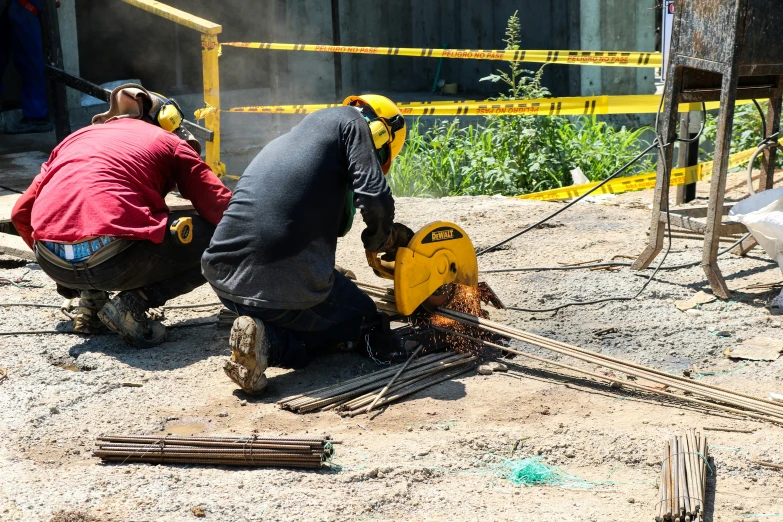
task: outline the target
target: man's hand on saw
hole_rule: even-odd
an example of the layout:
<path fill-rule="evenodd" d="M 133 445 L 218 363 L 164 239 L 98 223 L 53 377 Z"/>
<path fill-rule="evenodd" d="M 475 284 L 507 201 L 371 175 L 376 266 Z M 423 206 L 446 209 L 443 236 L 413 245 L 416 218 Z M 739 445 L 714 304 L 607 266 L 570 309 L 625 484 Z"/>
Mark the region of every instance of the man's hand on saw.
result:
<path fill-rule="evenodd" d="M 340 273 L 347 278 L 354 281 L 357 279 L 353 271 L 350 270 L 342 267 L 339 265 L 335 265 L 334 268 L 336 271 Z"/>
<path fill-rule="evenodd" d="M 390 234 L 380 251 L 385 253 L 381 258 L 383 261 L 392 262 L 395 260 L 397 251 L 399 247 L 406 247 L 410 242 L 415 233 L 408 227 L 400 223 L 393 223 Z"/>

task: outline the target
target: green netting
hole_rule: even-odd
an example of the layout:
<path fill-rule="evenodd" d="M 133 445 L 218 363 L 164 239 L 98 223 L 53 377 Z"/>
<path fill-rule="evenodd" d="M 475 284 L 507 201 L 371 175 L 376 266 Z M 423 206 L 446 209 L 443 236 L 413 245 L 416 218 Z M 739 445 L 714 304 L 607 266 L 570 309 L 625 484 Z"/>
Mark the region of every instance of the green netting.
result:
<path fill-rule="evenodd" d="M 588 488 L 592 486 L 592 483 L 575 476 L 556 466 L 546 464 L 542 462 L 540 457 L 530 457 L 522 459 L 504 459 L 502 466 L 508 470 L 506 478 L 515 484 L 528 486 L 539 485 L 552 485 L 566 487 Z"/>

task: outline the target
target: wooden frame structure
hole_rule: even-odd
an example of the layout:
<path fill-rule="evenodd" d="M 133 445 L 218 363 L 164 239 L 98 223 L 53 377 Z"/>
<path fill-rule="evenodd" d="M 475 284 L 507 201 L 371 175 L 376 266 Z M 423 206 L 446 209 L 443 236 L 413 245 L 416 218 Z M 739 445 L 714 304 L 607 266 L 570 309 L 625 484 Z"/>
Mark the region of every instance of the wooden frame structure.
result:
<path fill-rule="evenodd" d="M 745 229 L 740 223 L 723 222 L 723 216 L 728 213 L 724 200 L 735 103 L 738 98 L 770 99 L 766 122 L 766 137 L 780 131 L 781 99 L 783 92 L 783 42 L 775 38 L 776 29 L 783 21 L 783 2 L 776 0 L 678 0 L 665 88 L 661 138 L 666 146 L 659 151 L 657 181 L 655 190 L 649 243 L 633 265 L 636 270 L 647 268 L 662 249 L 669 202 L 669 189 L 679 102 L 720 101 L 714 165 L 708 207 L 668 213 L 672 225 L 703 232 L 705 236 L 702 265 L 714 293 L 721 298 L 728 298 L 730 293 L 717 264 L 717 255 L 720 237 Z M 761 190 L 772 188 L 776 151 L 773 146 L 764 153 Z"/>

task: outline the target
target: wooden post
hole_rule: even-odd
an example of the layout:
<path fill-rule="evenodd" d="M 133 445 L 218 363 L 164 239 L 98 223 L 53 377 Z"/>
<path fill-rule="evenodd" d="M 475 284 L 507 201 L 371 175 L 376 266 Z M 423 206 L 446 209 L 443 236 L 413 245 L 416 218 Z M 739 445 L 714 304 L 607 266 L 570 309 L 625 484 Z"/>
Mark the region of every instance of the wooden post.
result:
<path fill-rule="evenodd" d="M 44 62 L 63 70 L 63 60 L 56 4 L 56 0 L 43 0 L 40 15 L 44 48 Z M 55 118 L 55 132 L 57 141 L 60 142 L 71 133 L 66 89 L 64 84 L 51 80 L 49 84 L 52 102 L 51 108 Z"/>
<path fill-rule="evenodd" d="M 690 166 L 687 161 L 688 151 L 688 144 L 681 140 L 678 145 L 677 166 L 679 168 Z M 689 128 L 690 112 L 683 112 L 680 115 L 679 127 L 680 125 L 679 136 L 680 140 L 688 139 L 689 135 L 688 126 Z M 682 205 L 685 201 L 686 185 L 677 185 L 676 192 L 675 205 Z"/>
<path fill-rule="evenodd" d="M 678 159 L 677 164 L 678 168 L 682 168 L 694 166 L 698 164 L 699 142 L 695 139 L 698 133 L 693 133 L 690 129 L 691 125 L 697 121 L 692 112 L 686 112 L 681 114 L 680 119 L 680 127 L 679 138 L 682 140 L 695 140 L 691 142 L 680 141 L 678 148 Z M 696 196 L 696 182 L 685 184 L 677 186 L 676 195 L 676 204 L 680 205 L 694 200 Z"/>

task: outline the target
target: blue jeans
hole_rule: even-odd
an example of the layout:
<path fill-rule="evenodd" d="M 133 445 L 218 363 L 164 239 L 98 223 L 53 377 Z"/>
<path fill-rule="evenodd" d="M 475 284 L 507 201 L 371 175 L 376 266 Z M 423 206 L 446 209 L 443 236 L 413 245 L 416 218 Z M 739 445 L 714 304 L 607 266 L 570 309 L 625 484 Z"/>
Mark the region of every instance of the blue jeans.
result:
<path fill-rule="evenodd" d="M 22 111 L 24 116 L 28 118 L 45 118 L 48 114 L 46 79 L 44 73 L 44 61 L 40 21 L 36 15 L 26 9 L 15 0 L 10 0 L 7 10 L 0 13 L 0 79 L 11 56 L 16 68 L 22 78 Z M 34 7 L 40 11 L 42 7 L 42 0 L 28 0 Z M 0 85 L 0 93 L 2 93 L 2 85 Z"/>
<path fill-rule="evenodd" d="M 240 304 L 223 297 L 219 298 L 227 308 L 241 316 L 248 316 L 260 319 L 264 322 L 271 345 L 270 365 L 289 368 L 301 368 L 307 365 L 318 352 L 340 343 L 361 340 L 362 327 L 371 325 L 378 315 L 375 303 L 352 282 L 339 272 L 334 271 L 334 285 L 326 300 L 310 308 L 299 310 L 268 309 Z"/>

